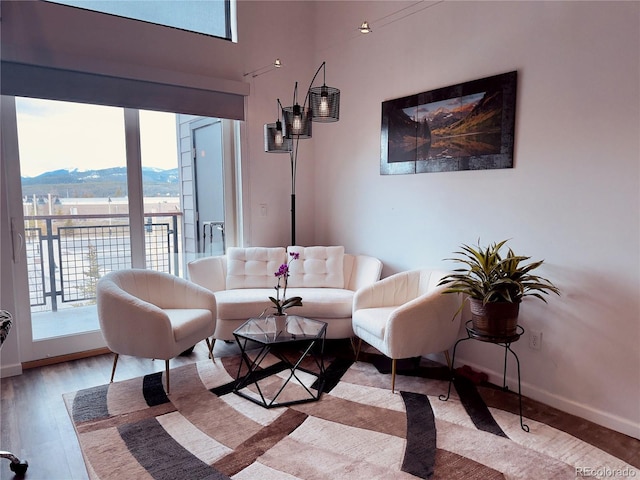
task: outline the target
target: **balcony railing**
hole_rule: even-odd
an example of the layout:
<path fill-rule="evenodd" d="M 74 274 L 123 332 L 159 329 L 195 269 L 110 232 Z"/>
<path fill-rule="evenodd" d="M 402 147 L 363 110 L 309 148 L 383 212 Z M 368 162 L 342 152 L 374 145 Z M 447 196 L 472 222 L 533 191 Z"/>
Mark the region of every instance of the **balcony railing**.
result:
<path fill-rule="evenodd" d="M 87 215 L 25 216 L 26 247 L 30 300 L 31 306 L 44 311 L 57 311 L 61 303 L 80 305 L 94 302 L 97 280 L 110 271 L 131 267 L 131 254 L 128 215 L 124 214 L 107 215 L 106 214 Z M 180 243 L 181 213 L 154 213 L 145 215 L 145 247 L 147 268 L 180 276 Z"/>

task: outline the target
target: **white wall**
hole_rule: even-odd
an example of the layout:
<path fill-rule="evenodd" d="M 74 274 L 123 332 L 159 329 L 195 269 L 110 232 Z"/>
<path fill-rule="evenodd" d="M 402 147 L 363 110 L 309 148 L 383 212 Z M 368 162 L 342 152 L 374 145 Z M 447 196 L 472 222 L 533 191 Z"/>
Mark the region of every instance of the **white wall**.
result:
<path fill-rule="evenodd" d="M 281 59 L 283 67 L 271 70 L 261 69 L 265 73 L 255 77 L 248 75 L 244 78 L 251 86 L 242 156 L 243 166 L 245 246 L 285 246 L 290 244 L 290 203 L 291 183 L 290 162 L 288 154 L 264 153 L 263 124 L 275 122 L 278 114 L 277 103 L 278 97 L 284 107 L 292 106 L 295 81 L 299 82 L 298 97 L 301 105 L 314 73 L 323 60 L 314 58 L 313 20 L 315 9 L 314 2 L 290 1 L 240 1 L 238 5 L 239 31 L 239 40 L 245 52 L 246 73 L 272 64 L 277 57 Z M 315 171 L 314 151 L 315 137 L 322 130 L 338 131 L 339 124 L 318 125 L 313 124 L 313 139 L 300 141 L 298 160 L 296 196 L 296 244 L 307 245 L 314 243 Z M 261 204 L 266 205 L 267 216 L 261 215 Z"/>
<path fill-rule="evenodd" d="M 315 239 L 318 244 L 344 244 L 347 251 L 377 255 L 385 264 L 383 276 L 402 270 L 428 266 L 454 266 L 445 260 L 461 243 L 490 242 L 508 238 L 517 253 L 547 260 L 539 273 L 552 279 L 563 292 L 546 305 L 536 300 L 525 301 L 520 312 L 523 327 L 544 332 L 541 351 L 528 349 L 528 335 L 513 346 L 521 360 L 523 391 L 527 395 L 640 438 L 640 284 L 639 77 L 640 2 L 445 2 L 378 29 L 373 21 L 410 4 L 391 2 L 333 2 L 328 9 L 318 9 L 316 22 L 325 29 L 328 47 L 321 55 L 332 69 L 328 84 L 342 89 L 342 112 L 339 129 L 330 135 L 319 131 L 314 143 L 316 160 Z M 379 175 L 381 101 L 514 70 L 519 71 L 514 169 L 386 176 Z M 461 345 L 456 364 L 468 363 L 501 379 L 503 350 L 473 341 Z M 344 34 L 367 18 L 375 31 L 370 35 Z"/>

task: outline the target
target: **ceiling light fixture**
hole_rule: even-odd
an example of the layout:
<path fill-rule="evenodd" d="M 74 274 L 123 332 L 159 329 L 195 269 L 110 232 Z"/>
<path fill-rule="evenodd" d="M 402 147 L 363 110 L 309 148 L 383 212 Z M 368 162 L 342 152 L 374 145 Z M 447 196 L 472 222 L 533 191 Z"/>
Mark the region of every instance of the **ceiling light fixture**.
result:
<path fill-rule="evenodd" d="M 360 27 L 359 26 L 359 31 L 363 34 L 371 33 L 372 31 L 367 21 L 363 21 Z"/>
<path fill-rule="evenodd" d="M 243 74 L 243 78 L 250 75 L 254 78 L 269 72 L 275 69 L 283 67 L 281 60 L 277 57 L 272 64 L 264 66 L 247 73 Z"/>

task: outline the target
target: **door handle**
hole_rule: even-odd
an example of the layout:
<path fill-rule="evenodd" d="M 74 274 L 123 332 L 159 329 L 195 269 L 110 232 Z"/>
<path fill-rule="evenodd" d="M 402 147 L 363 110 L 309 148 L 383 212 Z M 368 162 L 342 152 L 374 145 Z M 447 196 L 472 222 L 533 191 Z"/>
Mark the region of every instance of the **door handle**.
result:
<path fill-rule="evenodd" d="M 13 258 L 14 263 L 18 263 L 22 254 L 24 246 L 24 237 L 21 232 L 17 231 L 15 223 L 16 219 L 12 217 L 11 220 L 11 225 Z M 16 244 L 16 239 L 18 240 L 17 245 Z"/>

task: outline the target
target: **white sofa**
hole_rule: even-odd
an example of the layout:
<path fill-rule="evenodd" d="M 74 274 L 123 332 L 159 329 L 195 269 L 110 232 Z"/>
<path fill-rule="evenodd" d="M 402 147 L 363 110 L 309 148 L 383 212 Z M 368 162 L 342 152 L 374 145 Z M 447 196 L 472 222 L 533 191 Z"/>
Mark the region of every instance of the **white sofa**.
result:
<path fill-rule="evenodd" d="M 286 297 L 301 296 L 303 306 L 291 308 L 286 312 L 327 322 L 327 339 L 351 338 L 353 334 L 351 315 L 355 291 L 380 279 L 382 263 L 372 256 L 345 254 L 342 246 L 318 246 L 310 247 L 291 246 L 275 247 L 228 248 L 226 256 L 206 257 L 188 263 L 189 280 L 214 292 L 217 306 L 217 318 L 214 339 L 233 340 L 233 331 L 249 318 L 258 316 L 265 310 L 273 312 L 269 296 L 275 297 L 277 280 L 275 273 L 282 264 L 287 262 L 290 251 L 299 253 L 299 259 L 291 262 Z"/>

